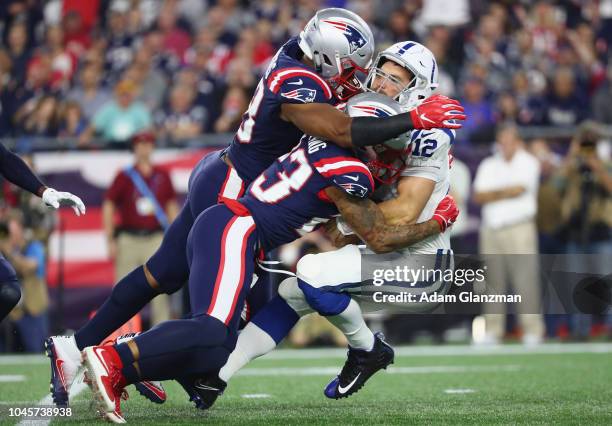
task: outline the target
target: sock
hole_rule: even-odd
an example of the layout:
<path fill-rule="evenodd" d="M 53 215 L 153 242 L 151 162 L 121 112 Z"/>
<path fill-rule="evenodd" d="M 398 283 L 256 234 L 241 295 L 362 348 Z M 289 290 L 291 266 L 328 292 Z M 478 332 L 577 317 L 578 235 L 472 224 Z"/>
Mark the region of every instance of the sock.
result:
<path fill-rule="evenodd" d="M 251 321 L 245 327 L 240 334 L 237 341 L 236 346 L 229 356 L 226 362 L 220 370 L 218 376 L 227 383 L 234 374 L 252 360 L 273 350 L 277 344 L 275 340 L 268 334 Z"/>
<path fill-rule="evenodd" d="M 227 382 L 240 369 L 250 361 L 271 351 L 285 338 L 299 319 L 299 315 L 293 310 L 281 296 L 277 296 L 262 308 L 255 316 L 251 322 L 247 324 L 238 337 L 236 345 L 225 364 L 221 369 L 218 377 Z"/>
<path fill-rule="evenodd" d="M 343 332 L 352 348 L 369 351 L 373 348 L 375 340 L 374 335 L 365 322 L 363 318 L 361 308 L 355 300 L 351 299 L 347 307 L 340 314 L 326 317 L 331 323 Z"/>
<path fill-rule="evenodd" d="M 143 266 L 140 266 L 121 279 L 114 287 L 110 296 L 91 319 L 80 329 L 75 334 L 75 340 L 80 351 L 86 347 L 96 345 L 125 323 L 136 314 L 149 302 L 158 294 L 148 283 L 145 276 Z"/>

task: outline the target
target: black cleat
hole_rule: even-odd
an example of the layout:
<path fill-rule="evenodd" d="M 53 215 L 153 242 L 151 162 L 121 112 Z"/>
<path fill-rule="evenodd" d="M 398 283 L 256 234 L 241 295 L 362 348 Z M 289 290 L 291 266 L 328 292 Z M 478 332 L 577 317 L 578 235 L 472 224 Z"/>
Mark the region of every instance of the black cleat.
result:
<path fill-rule="evenodd" d="M 377 372 L 382 369 L 386 369 L 388 365 L 394 363 L 394 350 L 384 340 L 383 333 L 376 333 L 374 346 L 371 351 L 360 350 L 354 349 L 349 347 L 348 358 L 340 374 L 327 385 L 324 391 L 325 396 L 331 399 L 338 399 L 348 397 L 362 388 L 368 379 Z"/>
<path fill-rule="evenodd" d="M 213 406 L 217 398 L 222 395 L 227 385 L 227 383 L 218 377 L 217 372 L 209 375 L 196 378 L 193 377 L 177 380 L 188 394 L 192 403 L 193 401 L 197 409 L 207 410 Z"/>

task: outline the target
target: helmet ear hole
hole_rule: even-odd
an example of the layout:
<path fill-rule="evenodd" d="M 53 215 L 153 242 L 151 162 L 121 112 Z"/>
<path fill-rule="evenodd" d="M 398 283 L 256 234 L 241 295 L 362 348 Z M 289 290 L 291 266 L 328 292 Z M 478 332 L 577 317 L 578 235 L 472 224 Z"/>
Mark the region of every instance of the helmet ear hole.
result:
<path fill-rule="evenodd" d="M 332 61 L 331 60 L 328 56 L 329 55 L 323 54 L 323 59 L 326 65 L 330 65 L 330 66 L 332 65 Z"/>

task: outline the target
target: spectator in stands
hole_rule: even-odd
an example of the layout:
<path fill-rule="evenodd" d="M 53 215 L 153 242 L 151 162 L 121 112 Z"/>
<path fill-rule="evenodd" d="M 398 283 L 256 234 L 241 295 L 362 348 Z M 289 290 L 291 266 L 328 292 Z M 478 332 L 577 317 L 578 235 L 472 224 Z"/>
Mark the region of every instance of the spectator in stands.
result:
<path fill-rule="evenodd" d="M 140 48 L 135 54 L 134 61 L 123 77 L 139 82 L 140 90 L 138 99 L 144 103 L 151 111 L 157 110 L 162 104 L 163 99 L 167 86 L 167 79 L 163 73 L 152 66 L 152 52 L 145 48 Z"/>
<path fill-rule="evenodd" d="M 546 102 L 547 106 L 546 122 L 551 125 L 560 126 L 566 126 L 577 125 L 586 117 L 587 109 L 583 96 L 584 91 L 582 91 L 577 87 L 574 73 L 571 68 L 558 68 L 555 73 L 552 84 L 552 88 L 549 92 Z"/>
<path fill-rule="evenodd" d="M 490 142 L 492 138 L 492 131 L 494 124 L 494 109 L 492 104 L 487 98 L 486 88 L 483 81 L 477 78 L 469 78 L 465 83 L 463 89 L 464 95 L 462 101 L 466 114 L 471 118 L 465 122 L 462 130 L 458 134 L 458 139 L 472 143 L 477 143 Z"/>
<path fill-rule="evenodd" d="M 49 332 L 47 313 L 49 302 L 46 280 L 46 261 L 44 245 L 39 241 L 31 238 L 29 230 L 24 228 L 22 215 L 18 211 L 14 211 L 9 216 L 6 224 L 8 233 L 0 239 L 0 249 L 6 258 L 14 267 L 22 287 L 22 298 L 19 305 L 10 313 L 9 317 L 15 324 L 20 334 L 22 346 L 26 352 L 33 352 L 37 353 L 43 351 L 43 343 Z"/>
<path fill-rule="evenodd" d="M 514 125 L 504 125 L 499 128 L 496 135 L 497 154 L 483 160 L 478 167 L 474 182 L 474 201 L 482 206 L 479 250 L 481 254 L 490 255 L 485 257 L 487 268 L 486 278 L 487 292 L 491 294 L 521 294 L 522 302 L 516 305 L 523 334 L 523 343 L 528 344 L 536 344 L 540 342 L 544 334 L 542 315 L 536 313 L 540 311 L 540 291 L 537 254 L 538 244 L 535 220 L 540 171 L 538 161 L 525 150 Z M 505 333 L 505 320 L 506 306 L 486 303 L 484 307 L 486 322 L 486 336 L 484 341 L 479 343 L 495 344 L 501 341 Z M 513 289 L 513 293 L 509 292 L 508 278 Z"/>
<path fill-rule="evenodd" d="M 134 35 L 128 32 L 128 14 L 130 5 L 128 0 L 113 0 L 108 11 L 107 26 L 107 32 L 104 38 L 107 44 L 105 62 L 105 69 L 110 75 L 110 80 L 116 80 L 119 74 L 124 71 L 131 62 L 133 57 L 133 48 L 135 39 Z"/>
<path fill-rule="evenodd" d="M 91 120 L 101 107 L 112 99 L 111 93 L 101 85 L 101 69 L 96 63 L 88 63 L 81 69 L 79 77 L 80 84 L 72 89 L 67 96 L 68 99 L 78 103 L 82 110 L 84 116 L 87 120 Z"/>
<path fill-rule="evenodd" d="M 527 74 L 523 72 L 518 72 L 513 76 L 512 87 L 512 96 L 514 97 L 518 107 L 517 123 L 523 125 L 540 125 L 544 122 L 545 110 L 545 104 L 543 100 L 530 85 Z"/>
<path fill-rule="evenodd" d="M 19 85 L 23 83 L 25 79 L 27 67 L 32 55 L 32 52 L 28 45 L 28 34 L 26 25 L 21 22 L 15 22 L 10 28 L 8 34 L 8 41 L 7 45 L 8 49 L 8 53 L 12 63 L 11 74 L 12 79 Z"/>
<path fill-rule="evenodd" d="M 33 110 L 29 115 L 25 117 L 22 126 L 22 134 L 27 136 L 48 137 L 52 137 L 57 135 L 57 115 L 59 104 L 58 100 L 54 96 L 48 95 L 39 97 Z"/>
<path fill-rule="evenodd" d="M 163 41 L 163 47 L 164 51 L 178 58 L 182 58 L 186 50 L 190 47 L 191 41 L 189 33 L 177 25 L 177 21 L 178 17 L 176 11 L 176 3 L 172 2 L 165 2 L 162 7 L 158 16 L 157 23 L 157 27 L 161 33 Z"/>
<path fill-rule="evenodd" d="M 156 140 L 155 135 L 150 132 L 142 132 L 135 135 L 132 139 L 132 146 L 134 154 L 134 164 L 128 168 L 119 172 L 107 192 L 102 206 L 104 227 L 110 256 L 115 261 L 115 273 L 116 280 L 126 275 L 135 268 L 143 264 L 158 249 L 163 237 L 163 231 L 179 212 L 175 192 L 168 172 L 154 165 L 151 159 Z M 171 318 L 168 295 L 160 295 L 152 301 L 151 324 L 156 324 Z M 118 224 L 114 222 L 115 213 L 119 218 Z"/>
<path fill-rule="evenodd" d="M 67 101 L 61 105 L 57 113 L 57 125 L 58 131 L 57 135 L 60 137 L 71 138 L 75 138 L 79 136 L 87 129 L 88 123 L 82 112 L 79 104 L 73 101 Z"/>
<path fill-rule="evenodd" d="M 595 93 L 592 99 L 592 105 L 593 117 L 596 121 L 607 124 L 612 124 L 612 102 L 610 101 L 612 98 L 612 60 L 609 62 L 606 74 L 607 77 L 605 82 Z"/>
<path fill-rule="evenodd" d="M 203 107 L 194 103 L 196 93 L 190 86 L 183 84 L 176 84 L 171 90 L 169 97 L 169 105 L 157 114 L 155 121 L 161 138 L 167 139 L 170 142 L 185 141 L 194 139 L 201 134 L 207 120 L 206 111 Z"/>
<path fill-rule="evenodd" d="M 216 132 L 233 132 L 237 130 L 240 124 L 243 112 L 244 113 L 248 105 L 248 99 L 244 89 L 237 86 L 229 87 L 223 102 L 222 114 L 215 123 L 214 128 Z"/>
<path fill-rule="evenodd" d="M 94 133 L 98 133 L 105 139 L 112 142 L 121 142 L 129 140 L 135 134 L 151 126 L 152 121 L 150 112 L 142 102 L 136 101 L 138 87 L 135 82 L 125 79 L 118 83 L 115 89 L 115 99 L 107 103 L 94 115 L 93 120 L 89 127 L 81 134 L 80 141 L 81 145 L 85 145 L 89 143 Z"/>
<path fill-rule="evenodd" d="M 57 26 L 51 26 L 47 28 L 45 44 L 42 48 L 50 55 L 52 75 L 52 85 L 62 89 L 67 88 L 76 69 L 77 59 L 69 50 L 65 48 L 63 30 L 58 24 Z"/>

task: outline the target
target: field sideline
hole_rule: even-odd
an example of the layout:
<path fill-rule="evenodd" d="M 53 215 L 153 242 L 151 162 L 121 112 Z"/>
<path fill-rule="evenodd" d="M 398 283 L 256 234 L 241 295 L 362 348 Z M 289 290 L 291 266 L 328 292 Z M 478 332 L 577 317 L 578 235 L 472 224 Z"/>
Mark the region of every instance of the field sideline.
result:
<path fill-rule="evenodd" d="M 204 413 L 191 408 L 183 391 L 174 382 L 167 382 L 169 400 L 163 405 L 153 405 L 129 388 L 131 398 L 124 404 L 124 414 L 129 424 L 189 424 L 197 422 L 214 425 L 241 424 L 279 425 L 296 424 L 487 424 L 612 424 L 612 344 L 549 344 L 533 349 L 512 345 L 482 349 L 465 346 L 419 346 L 398 348 L 396 362 L 387 372 L 378 375 L 361 391 L 349 400 L 329 401 L 321 393 L 325 384 L 341 367 L 345 351 L 332 349 L 296 350 L 279 350 L 253 363 L 232 381 L 225 394 L 210 412 Z M 2 356 L 0 360 L 0 425 L 15 425 L 20 419 L 8 418 L 8 408 L 49 403 L 45 398 L 48 387 L 48 360 L 41 356 Z M 52 424 L 90 424 L 97 420 L 89 409 L 90 393 L 86 387 L 72 403 L 73 417 L 66 419 L 54 418 Z M 48 422 L 24 422 L 20 424 L 48 424 Z"/>

